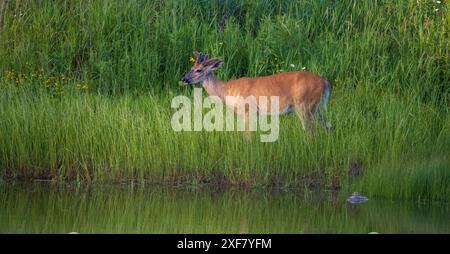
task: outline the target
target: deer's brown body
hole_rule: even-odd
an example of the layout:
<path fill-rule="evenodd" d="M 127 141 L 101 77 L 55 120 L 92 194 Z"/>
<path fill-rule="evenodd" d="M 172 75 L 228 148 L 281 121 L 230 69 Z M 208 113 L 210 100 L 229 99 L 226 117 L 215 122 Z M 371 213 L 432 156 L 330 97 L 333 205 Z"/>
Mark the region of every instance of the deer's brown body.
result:
<path fill-rule="evenodd" d="M 183 77 L 183 82 L 190 83 L 203 82 L 203 86 L 210 96 L 217 96 L 231 108 L 237 109 L 238 100 L 228 99 L 228 97 L 245 97 L 253 96 L 256 100 L 257 105 L 259 105 L 259 98 L 262 97 L 270 98 L 272 96 L 278 96 L 279 108 L 277 112 L 269 112 L 269 106 L 266 108 L 258 108 L 258 113 L 263 114 L 279 114 L 288 113 L 295 110 L 302 122 L 304 128 L 312 133 L 314 130 L 311 121 L 314 115 L 318 115 L 320 120 L 324 127 L 330 128 L 331 124 L 325 120 L 325 117 L 318 106 L 322 98 L 325 97 L 324 104 L 324 110 L 326 110 L 326 104 L 329 98 L 331 90 L 330 83 L 325 79 L 316 74 L 306 71 L 286 72 L 269 76 L 250 78 L 246 77 L 226 82 L 217 78 L 211 71 L 220 66 L 223 62 L 217 59 L 208 60 L 207 55 L 200 53 L 196 53 L 197 61 L 189 73 Z M 248 115 L 245 113 L 244 120 L 248 121 Z"/>
<path fill-rule="evenodd" d="M 203 86 L 209 95 L 216 95 L 223 99 L 227 96 L 241 97 L 255 96 L 257 101 L 262 96 L 270 97 L 271 96 L 279 96 L 279 113 L 285 113 L 291 107 L 298 107 L 312 112 L 320 100 L 327 86 L 327 81 L 323 78 L 310 72 L 302 71 L 300 72 L 287 72 L 269 76 L 250 78 L 246 77 L 227 82 L 221 81 L 214 77 L 209 77 L 204 82 Z M 234 105 L 227 105 L 234 108 Z M 270 113 L 266 111 L 265 113 Z"/>

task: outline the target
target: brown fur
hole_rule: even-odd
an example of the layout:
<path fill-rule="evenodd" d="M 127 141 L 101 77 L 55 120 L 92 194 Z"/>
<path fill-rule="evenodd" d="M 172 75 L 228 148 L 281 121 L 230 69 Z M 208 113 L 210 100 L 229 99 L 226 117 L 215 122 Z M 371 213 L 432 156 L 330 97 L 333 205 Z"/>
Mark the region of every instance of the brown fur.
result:
<path fill-rule="evenodd" d="M 257 77 L 245 77 L 226 82 L 218 79 L 211 71 L 220 66 L 222 62 L 216 58 L 212 60 L 206 60 L 202 63 L 197 63 L 192 67 L 190 72 L 183 77 L 183 80 L 192 80 L 192 83 L 203 81 L 203 86 L 210 96 L 219 96 L 224 102 L 226 96 L 241 96 L 245 98 L 249 96 L 254 96 L 258 104 L 259 102 L 259 97 L 264 96 L 268 97 L 273 96 L 279 96 L 279 113 L 283 112 L 290 107 L 294 109 L 302 121 L 302 125 L 310 134 L 314 134 L 314 128 L 311 121 L 316 112 L 317 106 L 321 99 L 329 82 L 319 75 L 306 71 L 302 71 L 286 72 L 269 76 Z M 248 112 L 245 113 L 244 119 L 248 124 Z M 236 109 L 236 105 L 226 104 L 231 108 Z M 321 121 L 325 123 L 324 115 L 321 115 Z M 202 73 L 197 73 L 199 69 L 205 71 Z M 259 112 L 263 114 L 269 112 Z"/>

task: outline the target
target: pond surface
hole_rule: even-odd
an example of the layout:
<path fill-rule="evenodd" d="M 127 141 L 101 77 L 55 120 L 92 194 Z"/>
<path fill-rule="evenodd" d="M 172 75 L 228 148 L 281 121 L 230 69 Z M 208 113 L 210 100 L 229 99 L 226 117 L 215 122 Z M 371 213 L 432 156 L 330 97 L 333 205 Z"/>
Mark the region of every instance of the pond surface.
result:
<path fill-rule="evenodd" d="M 65 186 L 50 186 L 46 184 L 1 184 L 0 189 L 0 233 L 65 233 L 73 231 L 84 233 L 361 233 L 365 234 L 375 231 L 381 233 L 450 233 L 450 205 L 445 203 L 424 203 L 377 200 L 369 198 L 368 203 L 356 204 L 345 203 L 346 195 L 333 193 L 309 194 L 277 191 L 279 192 L 231 190 L 219 191 L 199 189 L 148 187 L 138 188 L 128 185 L 124 187 L 110 186 L 77 188 Z"/>

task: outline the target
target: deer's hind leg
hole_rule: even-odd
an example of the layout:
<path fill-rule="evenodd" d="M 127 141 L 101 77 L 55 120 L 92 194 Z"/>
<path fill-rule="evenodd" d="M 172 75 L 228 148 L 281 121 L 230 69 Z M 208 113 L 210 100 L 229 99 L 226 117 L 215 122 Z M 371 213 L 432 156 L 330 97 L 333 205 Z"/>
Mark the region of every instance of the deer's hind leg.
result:
<path fill-rule="evenodd" d="M 310 135 L 314 135 L 315 131 L 312 120 L 313 119 L 313 115 L 310 108 L 305 104 L 303 103 L 299 104 L 295 104 L 295 110 L 297 114 L 301 121 L 303 129 Z"/>
<path fill-rule="evenodd" d="M 328 121 L 324 113 L 324 109 L 320 108 L 320 106 L 316 106 L 314 112 L 315 112 L 315 116 L 318 120 L 320 124 L 321 124 L 323 128 L 327 129 L 331 129 L 332 128 L 332 124 Z"/>

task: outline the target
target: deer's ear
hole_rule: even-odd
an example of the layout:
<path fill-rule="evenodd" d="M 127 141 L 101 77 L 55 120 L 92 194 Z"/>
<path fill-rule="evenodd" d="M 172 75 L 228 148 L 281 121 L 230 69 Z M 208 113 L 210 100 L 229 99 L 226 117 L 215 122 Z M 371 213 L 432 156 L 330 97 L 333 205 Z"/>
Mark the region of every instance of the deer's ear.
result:
<path fill-rule="evenodd" d="M 205 64 L 206 67 L 211 70 L 217 69 L 219 67 L 223 64 L 223 61 L 219 59 L 212 59 L 208 61 Z"/>
<path fill-rule="evenodd" d="M 208 59 L 208 55 L 201 52 L 195 51 L 193 53 L 197 60 L 196 61 L 197 64 L 201 64 L 205 63 Z"/>

